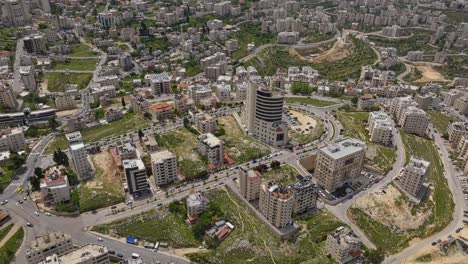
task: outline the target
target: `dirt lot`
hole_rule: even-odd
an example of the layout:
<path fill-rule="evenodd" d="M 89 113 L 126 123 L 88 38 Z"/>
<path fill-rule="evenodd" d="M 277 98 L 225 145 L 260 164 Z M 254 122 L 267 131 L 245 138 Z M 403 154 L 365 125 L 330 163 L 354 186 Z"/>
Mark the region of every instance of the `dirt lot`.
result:
<path fill-rule="evenodd" d="M 110 152 L 108 151 L 104 151 L 92 156 L 93 163 L 96 169 L 96 176 L 93 180 L 86 182 L 86 186 L 93 189 L 101 189 L 105 187 L 107 188 L 111 187 L 113 189 L 118 190 L 122 190 L 122 183 L 120 179 L 120 174 Z"/>
<path fill-rule="evenodd" d="M 61 111 L 56 113 L 58 117 L 66 116 L 68 115 L 72 115 L 76 114 L 79 110 L 80 109 L 71 109 L 73 110 L 69 110 Z"/>
<path fill-rule="evenodd" d="M 292 126 L 291 128 L 295 130 L 299 129 L 302 131 L 306 130 L 305 129 L 310 127 L 315 128 L 317 125 L 317 121 L 313 118 L 309 116 L 305 115 L 300 112 L 296 111 L 290 111 L 292 117 L 296 117 L 299 122 L 301 123 L 300 125 Z M 307 131 L 303 132 L 307 134 L 309 133 L 313 130 L 311 129 L 307 132 Z"/>
<path fill-rule="evenodd" d="M 344 42 L 340 37 L 337 40 L 331 48 L 327 50 L 309 50 L 311 51 L 305 50 L 299 51 L 293 48 L 289 49 L 290 54 L 296 56 L 300 59 L 311 63 L 332 62 L 341 60 L 351 55 L 352 53 L 352 45 Z M 318 56 L 312 56 L 318 53 Z"/>
<path fill-rule="evenodd" d="M 443 75 L 432 67 L 433 66 L 427 65 L 423 65 L 425 66 L 413 66 L 416 67 L 422 73 L 423 77 L 415 81 L 416 82 L 422 82 L 441 81 L 447 81 Z"/>
<path fill-rule="evenodd" d="M 353 206 L 353 207 L 362 209 L 375 220 L 384 224 L 390 227 L 396 227 L 401 230 L 415 229 L 422 225 L 431 214 L 431 210 L 419 210 L 412 214 L 410 203 L 404 195 L 396 187 L 389 185 L 385 190 L 387 194 L 376 193 L 372 193 L 357 199 Z"/>

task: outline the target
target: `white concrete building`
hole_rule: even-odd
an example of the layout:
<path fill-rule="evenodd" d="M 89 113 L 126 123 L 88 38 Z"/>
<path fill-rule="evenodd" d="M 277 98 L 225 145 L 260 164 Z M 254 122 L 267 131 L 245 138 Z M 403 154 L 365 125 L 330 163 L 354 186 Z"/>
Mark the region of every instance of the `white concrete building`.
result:
<path fill-rule="evenodd" d="M 147 177 L 146 169 L 142 160 L 140 159 L 133 159 L 129 160 L 123 160 L 123 167 L 125 172 L 128 192 L 133 195 L 137 193 L 140 194 L 149 190 L 150 188 Z"/>
<path fill-rule="evenodd" d="M 224 162 L 224 146 L 223 142 L 211 133 L 207 133 L 205 134 L 201 134 L 198 138 L 198 149 L 202 155 L 207 155 L 209 163 L 214 165 L 218 168 L 223 166 Z"/>
<path fill-rule="evenodd" d="M 278 185 L 271 183 L 262 183 L 260 187 L 259 204 L 259 209 L 261 213 L 265 216 L 267 220 L 277 228 L 283 228 L 292 223 L 292 215 L 294 203 L 294 197 L 291 191 L 287 188 L 283 186 Z"/>
<path fill-rule="evenodd" d="M 46 206 L 59 203 L 65 202 L 70 200 L 70 187 L 67 175 L 63 175 L 58 167 L 54 167 L 47 170 L 43 179 L 41 179 L 40 186 L 41 193 L 43 202 Z"/>
<path fill-rule="evenodd" d="M 239 183 L 240 193 L 241 193 L 243 197 L 245 197 L 247 201 L 252 201 L 258 199 L 259 199 L 260 191 L 260 186 L 262 182 L 262 177 L 261 173 L 255 170 L 248 170 L 246 171 L 242 169 L 239 169 Z"/>
<path fill-rule="evenodd" d="M 186 201 L 187 207 L 187 212 L 188 216 L 197 216 L 201 213 L 207 210 L 208 202 L 209 202 L 207 198 L 200 192 L 195 192 L 197 193 L 193 193 L 188 196 Z"/>
<path fill-rule="evenodd" d="M 177 180 L 177 158 L 175 154 L 167 150 L 156 152 L 151 154 L 152 170 L 153 174 L 155 178 L 156 185 L 160 186 L 169 184 Z"/>
<path fill-rule="evenodd" d="M 25 253 L 27 261 L 31 264 L 35 264 L 45 260 L 46 257 L 54 255 L 54 254 L 61 255 L 73 250 L 73 246 L 72 239 L 70 235 L 59 232 L 50 232 L 43 236 L 37 238 L 31 241 L 30 245 L 26 249 Z"/>
<path fill-rule="evenodd" d="M 37 85 L 36 83 L 34 67 L 32 66 L 20 66 L 19 69 L 20 77 L 21 75 L 21 80 L 27 90 L 31 92 L 35 92 L 37 87 L 35 86 Z"/>
<path fill-rule="evenodd" d="M 199 132 L 203 134 L 208 133 L 214 133 L 217 129 L 217 123 L 216 119 L 212 118 L 209 114 L 205 113 L 200 113 L 196 115 L 195 120 L 196 127 Z"/>
<path fill-rule="evenodd" d="M 291 190 L 294 197 L 294 202 L 293 213 L 297 215 L 307 213 L 317 209 L 317 205 L 318 187 L 314 180 L 313 180 L 311 176 L 305 177 L 299 175 L 297 182 L 289 186 L 290 190 Z"/>
<path fill-rule="evenodd" d="M 407 133 L 415 134 L 421 136 L 425 136 L 426 132 L 429 122 L 426 112 L 416 107 L 410 106 L 403 110 L 401 115 L 398 121 L 399 126 L 402 127 L 403 131 Z"/>
<path fill-rule="evenodd" d="M 91 177 L 93 172 L 91 165 L 87 158 L 87 153 L 81 135 L 79 131 L 71 133 L 65 135 L 69 144 L 70 155 L 71 155 L 73 167 L 75 171 L 80 179 L 87 179 Z"/>
<path fill-rule="evenodd" d="M 23 150 L 26 145 L 26 142 L 23 131 L 19 128 L 6 128 L 8 129 L 1 130 L 0 133 L 0 152 L 8 151 L 12 151 L 17 152 Z"/>
<path fill-rule="evenodd" d="M 393 132 L 393 123 L 391 119 L 385 112 L 380 111 L 378 112 L 371 112 L 369 115 L 368 123 L 370 139 L 371 142 L 379 143 L 388 146 L 392 144 Z"/>
<path fill-rule="evenodd" d="M 426 180 L 428 171 L 430 164 L 430 162 L 412 156 L 409 163 L 403 168 L 399 175 L 395 180 L 395 184 L 401 189 L 412 196 L 416 198 L 421 199 L 422 194 L 420 193 Z"/>
<path fill-rule="evenodd" d="M 93 244 L 88 244 L 81 247 L 72 250 L 60 256 L 56 254 L 54 254 L 46 258 L 45 262 L 41 262 L 38 264 L 106 264 L 110 263 L 110 256 L 108 250 L 105 246 Z"/>
<path fill-rule="evenodd" d="M 15 94 L 9 85 L 5 82 L 0 81 L 0 106 L 5 108 L 14 110 L 18 108 L 19 105 L 17 100 L 16 99 Z"/>
<path fill-rule="evenodd" d="M 55 96 L 54 100 L 55 104 L 55 108 L 60 111 L 75 109 L 76 107 L 76 103 L 73 96 L 68 94 L 59 94 Z"/>
<path fill-rule="evenodd" d="M 327 238 L 325 248 L 326 252 L 331 255 L 332 259 L 341 264 L 347 263 L 354 259 L 362 254 L 360 248 L 362 243 L 354 233 L 347 227 L 341 226 L 334 232 L 328 235 Z"/>
<path fill-rule="evenodd" d="M 31 22 L 32 17 L 30 11 L 30 7 L 25 0 L 6 0 L 1 3 L 1 8 L 2 22 L 10 26 L 25 26 L 32 23 Z"/>

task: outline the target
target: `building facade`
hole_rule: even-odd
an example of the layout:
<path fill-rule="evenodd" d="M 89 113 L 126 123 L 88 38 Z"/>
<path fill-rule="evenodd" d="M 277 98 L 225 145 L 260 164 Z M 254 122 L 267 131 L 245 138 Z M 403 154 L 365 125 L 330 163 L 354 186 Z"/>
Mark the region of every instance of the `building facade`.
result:
<path fill-rule="evenodd" d="M 239 169 L 239 186 L 241 195 L 246 198 L 246 200 L 250 202 L 251 201 L 259 199 L 260 191 L 260 186 L 262 182 L 262 177 L 261 173 L 255 170 L 248 170 L 246 171 L 242 169 Z"/>
<path fill-rule="evenodd" d="M 152 170 L 153 174 L 155 178 L 156 185 L 160 186 L 162 185 L 166 185 L 173 182 L 177 180 L 177 158 L 175 154 L 167 150 L 156 152 L 151 154 Z"/>
<path fill-rule="evenodd" d="M 260 212 L 264 215 L 269 222 L 277 228 L 283 228 L 292 223 L 292 214 L 294 203 L 294 199 L 293 195 L 289 189 L 283 186 L 278 185 L 271 183 L 263 183 L 260 185 L 259 204 L 259 208 Z"/>
<path fill-rule="evenodd" d="M 142 160 L 140 159 L 133 159 L 129 160 L 123 160 L 123 167 L 125 172 L 128 192 L 131 194 L 147 192 L 150 188 L 147 177 L 146 169 Z"/>

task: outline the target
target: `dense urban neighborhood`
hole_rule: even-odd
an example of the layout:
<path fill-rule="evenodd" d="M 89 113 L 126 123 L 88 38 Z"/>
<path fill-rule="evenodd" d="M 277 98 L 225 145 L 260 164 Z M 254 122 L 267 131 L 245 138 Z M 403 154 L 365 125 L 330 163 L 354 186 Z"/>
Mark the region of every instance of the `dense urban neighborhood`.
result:
<path fill-rule="evenodd" d="M 0 0 L 0 263 L 33 264 L 189 264 L 296 264 L 310 263 L 369 264 L 468 263 L 468 0 L 47 0 Z"/>

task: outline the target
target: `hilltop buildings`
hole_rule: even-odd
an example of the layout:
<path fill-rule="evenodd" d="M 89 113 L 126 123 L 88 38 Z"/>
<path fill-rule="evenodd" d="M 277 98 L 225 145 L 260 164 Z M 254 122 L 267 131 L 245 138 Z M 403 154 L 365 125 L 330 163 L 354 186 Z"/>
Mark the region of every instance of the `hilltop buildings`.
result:
<path fill-rule="evenodd" d="M 326 242 L 325 249 L 328 254 L 331 255 L 332 259 L 339 263 L 347 263 L 355 258 L 359 257 L 362 253 L 360 249 L 361 245 L 360 241 L 357 237 L 349 228 L 343 226 L 340 227 L 334 232 L 328 235 Z"/>
<path fill-rule="evenodd" d="M 75 171 L 80 179 L 87 179 L 92 177 L 93 171 L 90 163 L 87 158 L 87 154 L 85 146 L 82 139 L 81 133 L 79 131 L 71 133 L 65 135 L 69 144 L 69 149 L 72 160 L 73 167 Z"/>
<path fill-rule="evenodd" d="M 423 187 L 426 180 L 430 162 L 412 156 L 409 163 L 403 168 L 399 176 L 395 180 L 395 184 L 406 193 L 419 201 L 422 197 L 421 191 L 425 189 Z"/>

